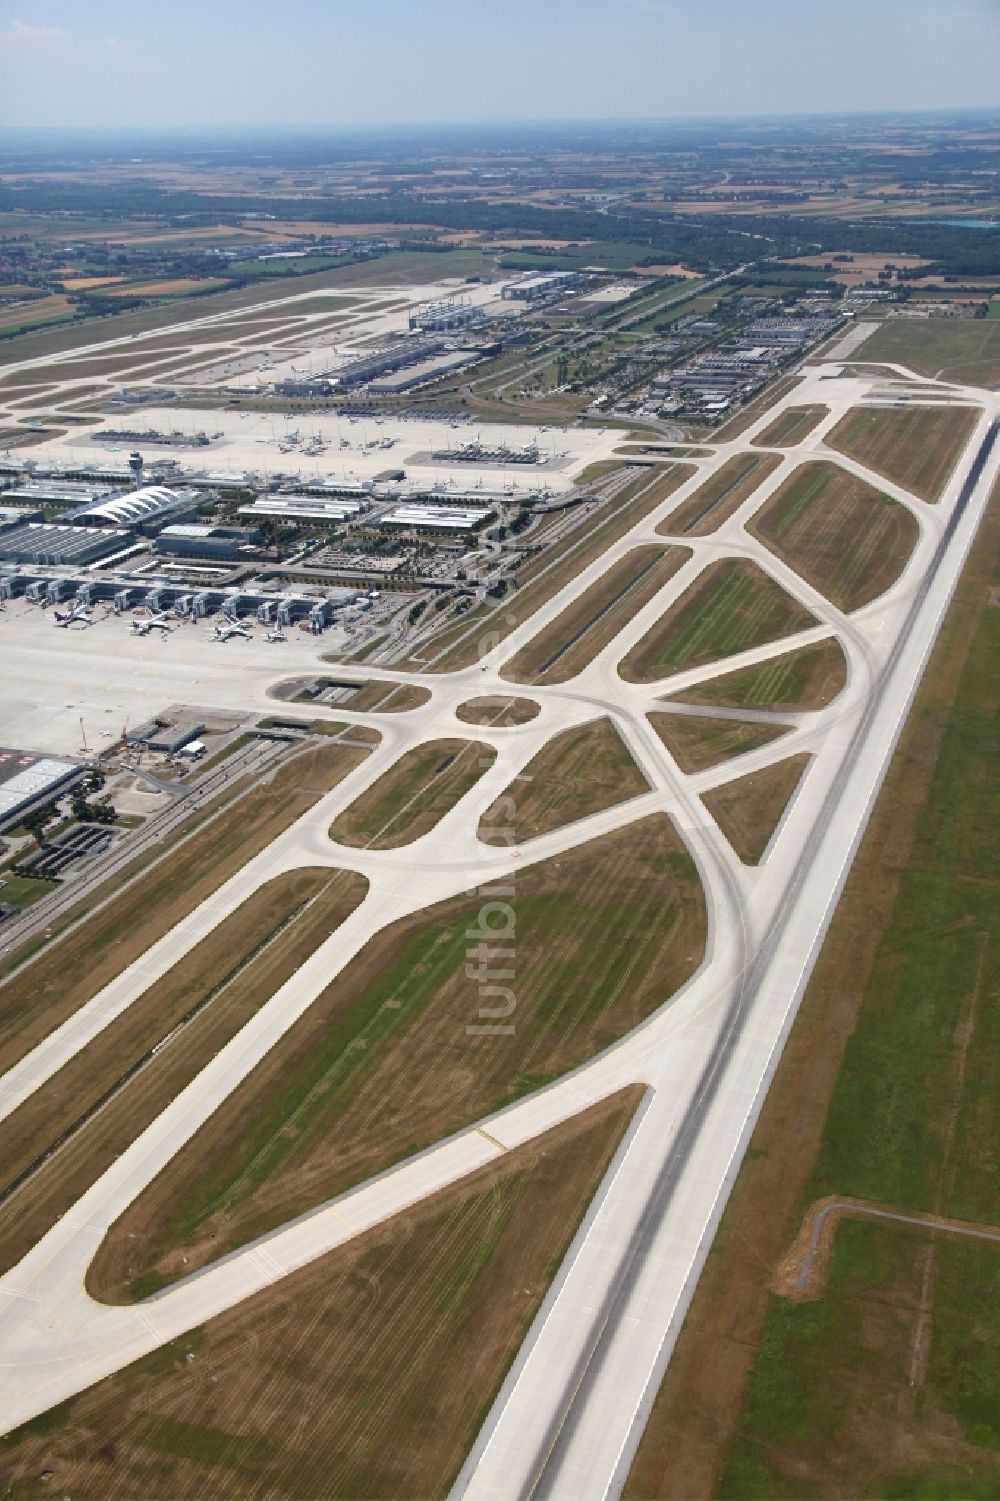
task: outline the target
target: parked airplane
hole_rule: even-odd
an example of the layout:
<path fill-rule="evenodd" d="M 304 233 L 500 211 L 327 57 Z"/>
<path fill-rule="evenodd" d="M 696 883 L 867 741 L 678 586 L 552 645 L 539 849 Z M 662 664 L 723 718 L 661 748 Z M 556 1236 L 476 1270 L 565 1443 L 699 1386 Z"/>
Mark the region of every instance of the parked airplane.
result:
<path fill-rule="evenodd" d="M 246 639 L 252 639 L 252 632 L 237 623 L 233 623 L 225 625 L 217 624 L 214 628 L 214 639 L 220 641 L 226 641 L 235 636 L 240 636 Z"/>
<path fill-rule="evenodd" d="M 155 629 L 168 633 L 172 630 L 165 612 L 142 619 L 132 619 L 131 626 L 134 633 L 141 636 L 145 636 Z"/>
<path fill-rule="evenodd" d="M 55 624 L 60 627 L 66 628 L 74 623 L 79 622 L 88 625 L 93 623 L 90 617 L 90 606 L 81 603 L 75 605 L 68 611 L 55 610 Z"/>
<path fill-rule="evenodd" d="M 285 642 L 288 638 L 279 630 L 271 630 L 265 633 L 264 641 L 268 643 L 274 643 Z"/>

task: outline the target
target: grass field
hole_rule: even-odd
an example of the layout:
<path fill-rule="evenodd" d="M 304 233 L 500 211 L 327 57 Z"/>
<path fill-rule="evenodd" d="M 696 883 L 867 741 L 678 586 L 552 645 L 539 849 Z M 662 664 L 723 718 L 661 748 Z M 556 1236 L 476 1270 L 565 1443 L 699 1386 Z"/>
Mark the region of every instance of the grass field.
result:
<path fill-rule="evenodd" d="M 922 499 L 932 502 L 939 500 L 957 460 L 968 440 L 979 416 L 977 409 L 965 407 L 912 408 L 882 409 L 856 408 L 841 420 L 825 438 L 828 444 Z"/>
<path fill-rule="evenodd" d="M 141 1495 L 145 1501 L 171 1501 L 202 1494 L 224 1501 L 256 1496 L 322 1497 L 329 1501 L 377 1501 L 388 1496 L 446 1496 L 642 1096 L 635 1086 L 611 1097 L 257 1295 L 0 1440 L 0 1491 L 12 1501 L 38 1496 L 38 1475 L 50 1469 L 56 1493 L 110 1501 Z"/>
<path fill-rule="evenodd" d="M 404 666 L 445 672 L 476 663 L 483 647 L 489 650 L 529 617 L 616 541 L 655 509 L 696 471 L 692 465 L 676 464 L 654 472 L 642 471 L 609 505 L 603 519 L 586 529 L 577 539 L 560 548 L 558 557 L 533 560 L 517 578 L 518 590 L 492 608 L 479 607 L 421 648 L 421 656 L 408 658 Z"/>
<path fill-rule="evenodd" d="M 467 700 L 456 708 L 456 717 L 467 723 L 493 726 L 499 728 L 512 727 L 526 723 L 537 717 L 541 707 L 536 701 L 521 697 L 508 697 L 496 695 Z"/>
<path fill-rule="evenodd" d="M 749 775 L 738 778 L 704 794 L 702 801 L 744 864 L 757 865 L 811 759 L 808 754 L 798 754 L 777 762 Z"/>
<path fill-rule="evenodd" d="M 764 663 L 704 681 L 670 697 L 679 701 L 729 707 L 749 707 L 784 711 L 822 709 L 841 692 L 846 684 L 847 666 L 843 651 L 836 638 L 830 639 L 777 656 Z"/>
<path fill-rule="evenodd" d="M 648 717 L 657 734 L 682 771 L 690 773 L 705 769 L 764 745 L 786 733 L 787 727 L 706 717 L 680 715 L 653 711 Z"/>
<path fill-rule="evenodd" d="M 997 489 L 952 602 L 741 1169 L 626 1488 L 630 1501 L 672 1495 L 715 1495 L 724 1463 L 727 1489 L 749 1495 L 830 1495 L 836 1443 L 852 1467 L 850 1494 L 935 1498 L 995 1496 L 997 1441 L 981 1426 L 983 1406 L 998 1410 L 995 1354 L 982 1355 L 996 1307 L 997 1250 L 961 1246 L 850 1223 L 824 1301 L 796 1308 L 770 1296 L 771 1278 L 815 1199 L 832 1190 L 982 1221 L 996 1218 L 997 1007 L 997 872 L 995 843 L 1000 613 L 992 602 L 999 581 L 1000 495 Z M 916 1308 L 908 1266 L 861 1253 L 877 1241 L 918 1248 L 924 1258 Z M 774 1434 L 759 1400 L 772 1382 L 780 1402 L 797 1382 L 802 1391 L 781 1433 Z M 868 1343 L 854 1344 L 847 1364 L 838 1327 L 855 1328 L 855 1295 L 862 1297 Z M 910 1385 L 918 1329 L 927 1369 Z M 852 1427 L 850 1420 L 868 1400 L 875 1418 Z M 758 1397 L 744 1405 L 746 1382 L 753 1367 Z M 894 1404 L 884 1402 L 887 1381 L 895 1384 Z M 950 1413 L 944 1436 L 938 1419 L 943 1407 Z"/>
<path fill-rule="evenodd" d="M 433 828 L 477 782 L 496 758 L 492 748 L 476 741 L 438 740 L 418 745 L 403 755 L 335 819 L 330 831 L 331 837 L 342 844 L 378 849 L 393 849 L 412 842 Z"/>
<path fill-rule="evenodd" d="M 756 446 L 766 447 L 771 446 L 779 447 L 796 445 L 804 440 L 829 413 L 830 409 L 822 404 L 799 407 L 787 407 L 778 418 L 751 441 Z"/>
<path fill-rule="evenodd" d="M 581 594 L 502 668 L 502 677 L 517 683 L 560 683 L 577 675 L 610 643 L 633 616 L 648 603 L 690 557 L 690 549 L 640 546 L 619 559 L 604 575 Z"/>
<path fill-rule="evenodd" d="M 1000 1486 L 1000 1429 L 996 1353 L 1000 1338 L 997 1247 L 960 1244 L 866 1223 L 845 1223 L 838 1229 L 830 1283 L 821 1302 L 801 1304 L 776 1299 L 769 1321 L 767 1353 L 754 1369 L 743 1410 L 746 1435 L 731 1445 L 716 1495 L 725 1498 L 866 1495 L 931 1498 L 964 1497 L 990 1501 Z M 931 1313 L 925 1279 L 932 1258 L 934 1274 Z"/>
<path fill-rule="evenodd" d="M 0 1268 L 12 1266 L 278 989 L 363 899 L 368 883 L 356 872 L 301 869 L 268 882 L 148 989 L 5 1120 L 0 1155 Z M 29 1173 L 22 1186 L 10 1192 Z"/>
<path fill-rule="evenodd" d="M 611 719 L 602 718 L 578 728 L 567 730 L 553 737 L 505 790 L 500 799 L 483 814 L 479 827 L 479 838 L 489 844 L 508 844 L 533 838 L 648 791 L 648 782 L 634 762 Z"/>
<path fill-rule="evenodd" d="M 994 319 L 890 319 L 880 324 L 852 358 L 905 365 L 919 373 L 991 388 L 1000 386 L 1000 327 Z"/>
<path fill-rule="evenodd" d="M 657 532 L 664 535 L 703 535 L 713 532 L 745 502 L 782 461 L 777 455 L 737 454 L 730 459 L 657 527 Z"/>
<path fill-rule="evenodd" d="M 466 894 L 396 922 L 366 946 L 111 1228 L 90 1269 L 88 1284 L 95 1296 L 115 1299 L 144 1295 L 183 1272 L 195 1269 L 565 1072 L 621 1036 L 667 999 L 701 962 L 707 913 L 696 869 L 669 820 L 660 814 L 539 865 L 519 869 L 511 902 L 516 914 L 517 990 L 478 981 L 470 956 L 470 924 L 479 924 L 483 898 Z M 499 1021 L 515 1009 L 516 1025 Z"/>
<path fill-rule="evenodd" d="M 0 1068 L 6 1070 L 187 915 L 362 761 L 368 752 L 330 742 L 308 750 L 279 768 L 271 781 L 250 792 L 123 891 L 119 897 L 44 952 L 17 975 L 0 985 Z M 89 908 L 120 887 L 123 877 L 116 877 L 108 888 L 100 887 L 88 900 Z"/>
<path fill-rule="evenodd" d="M 805 464 L 789 477 L 751 522 L 748 528 L 798 573 L 844 611 L 856 610 L 885 592 L 900 575 L 918 539 L 919 527 L 913 515 L 903 506 L 876 492 L 862 481 L 831 463 Z"/>
<path fill-rule="evenodd" d="M 813 616 L 752 562 L 742 560 L 718 561 L 710 565 L 620 663 L 620 673 L 628 682 L 652 682 L 680 669 L 708 663 L 815 625 Z"/>

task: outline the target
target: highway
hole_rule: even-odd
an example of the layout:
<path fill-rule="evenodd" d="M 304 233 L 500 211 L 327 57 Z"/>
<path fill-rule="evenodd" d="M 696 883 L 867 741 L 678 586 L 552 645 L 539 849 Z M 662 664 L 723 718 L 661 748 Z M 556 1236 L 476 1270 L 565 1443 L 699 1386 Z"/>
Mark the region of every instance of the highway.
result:
<path fill-rule="evenodd" d="M 390 717 L 331 710 L 330 718 L 378 727 L 384 740 L 363 765 L 0 1081 L 0 1114 L 36 1088 L 252 891 L 283 870 L 324 863 L 360 870 L 371 883 L 367 899 L 0 1283 L 0 1400 L 6 1428 L 25 1420 L 627 1083 L 645 1082 L 647 1096 L 526 1339 L 455 1487 L 455 1497 L 549 1496 L 582 1501 L 618 1494 L 811 969 L 997 472 L 999 397 L 974 388 L 959 391 L 980 417 L 942 500 L 933 506 L 879 479 L 824 445 L 829 429 L 879 383 L 830 363 L 807 370 L 802 384 L 735 441 L 717 444 L 690 480 L 500 643 L 490 641 L 478 665 L 458 672 L 405 674 L 432 690 L 427 705 Z M 671 815 L 697 864 L 710 910 L 707 956 L 695 975 L 636 1030 L 575 1073 L 456 1135 L 135 1308 L 98 1306 L 84 1291 L 85 1270 L 106 1229 L 373 934 L 405 914 L 571 849 L 659 810 Z M 504 664 L 631 548 L 656 540 L 661 521 L 789 405 L 828 405 L 826 417 L 714 534 L 685 540 L 693 555 L 580 674 L 558 687 L 514 687 L 504 679 Z M 920 537 L 901 576 L 886 594 L 847 617 L 747 531 L 745 523 L 795 468 L 820 457 L 862 475 L 912 511 Z M 663 695 L 833 635 L 849 662 L 847 685 L 827 709 L 789 714 L 786 736 L 704 772 L 682 774 L 645 717 Z M 750 557 L 813 613 L 816 623 L 796 635 L 651 684 L 626 684 L 617 671 L 621 659 L 711 561 Z M 648 793 L 513 848 L 484 847 L 475 837 L 479 816 L 555 733 L 609 714 L 650 784 Z M 496 763 L 431 832 L 399 850 L 338 848 L 326 834 L 334 817 L 408 748 L 443 735 L 476 739 L 496 750 Z M 703 792 L 803 750 L 813 759 L 758 868 L 743 867 L 707 812 Z M 466 698 L 506 692 L 537 699 L 538 719 L 510 730 L 464 724 L 454 712 Z M 254 660 L 252 671 L 214 684 L 222 707 L 273 711 L 265 666 Z M 94 630 L 69 639 L 85 681 L 98 646 Z M 185 666 L 186 651 L 155 658 L 163 685 Z M 404 676 L 365 666 L 357 678 Z"/>

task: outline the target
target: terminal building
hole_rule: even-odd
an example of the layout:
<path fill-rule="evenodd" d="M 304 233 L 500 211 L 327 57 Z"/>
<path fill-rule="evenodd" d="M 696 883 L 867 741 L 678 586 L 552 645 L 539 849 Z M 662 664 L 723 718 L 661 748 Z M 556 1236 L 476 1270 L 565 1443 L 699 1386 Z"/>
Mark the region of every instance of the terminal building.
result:
<path fill-rule="evenodd" d="M 85 506 L 72 514 L 73 523 L 88 526 L 121 526 L 149 533 L 159 529 L 171 520 L 179 521 L 182 514 L 193 514 L 200 498 L 196 490 L 174 490 L 165 486 L 153 485 L 121 494 L 114 494 Z"/>
<path fill-rule="evenodd" d="M 313 526 L 342 524 L 360 515 L 363 509 L 360 503 L 340 498 L 335 499 L 309 495 L 270 495 L 256 499 L 253 503 L 240 508 L 239 515 L 249 521 L 271 520 Z"/>
<path fill-rule="evenodd" d="M 436 532 L 470 532 L 482 526 L 493 514 L 488 508 L 448 505 L 423 505 L 414 503 L 402 505 L 380 519 L 379 525 L 394 528 Z"/>

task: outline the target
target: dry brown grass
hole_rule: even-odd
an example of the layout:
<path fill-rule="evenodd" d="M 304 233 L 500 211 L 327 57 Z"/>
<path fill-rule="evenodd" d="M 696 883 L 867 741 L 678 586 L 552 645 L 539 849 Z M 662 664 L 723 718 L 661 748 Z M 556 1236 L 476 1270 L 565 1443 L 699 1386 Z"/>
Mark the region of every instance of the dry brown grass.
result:
<path fill-rule="evenodd" d="M 701 799 L 744 864 L 758 864 L 811 758 L 804 752 L 775 763 L 704 794 Z"/>
<path fill-rule="evenodd" d="M 564 731 L 550 740 L 483 815 L 478 830 L 479 838 L 489 844 L 521 843 L 650 790 L 645 778 L 634 762 L 611 719 L 602 718 L 581 727 Z"/>
<path fill-rule="evenodd" d="M 479 780 L 495 759 L 495 750 L 481 742 L 457 740 L 434 740 L 415 747 L 403 755 L 336 818 L 330 830 L 331 837 L 342 844 L 375 849 L 393 849 L 412 842 L 433 828 Z"/>
<path fill-rule="evenodd" d="M 5 1271 L 29 1249 L 262 1006 L 363 899 L 368 883 L 354 872 L 301 869 L 275 878 L 250 897 L 5 1120 L 0 1160 L 0 1195 L 36 1165 L 40 1168 L 0 1206 L 0 1265 Z M 66 1141 L 43 1166 L 40 1159 Z"/>
<path fill-rule="evenodd" d="M 814 617 L 757 566 L 748 560 L 718 560 L 710 564 L 622 660 L 618 671 L 629 682 L 651 682 L 684 668 L 708 663 L 815 625 Z"/>
<path fill-rule="evenodd" d="M 622 628 L 669 580 L 691 556 L 689 548 L 638 547 L 617 561 L 602 577 L 580 595 L 502 668 L 502 677 L 516 683 L 563 683 L 583 670 L 614 639 Z"/>
<path fill-rule="evenodd" d="M 782 711 L 822 709 L 841 692 L 846 684 L 847 666 L 843 651 L 836 638 L 832 638 L 775 657 L 761 664 L 706 680 L 670 697 L 677 701 L 739 708 L 744 706 Z"/>
<path fill-rule="evenodd" d="M 546 862 L 518 870 L 513 903 L 517 934 L 516 1024 L 496 1020 L 512 1013 L 504 987 L 480 983 L 470 962 L 470 929 L 480 924 L 483 896 L 463 895 L 393 923 L 357 955 L 113 1226 L 93 1261 L 87 1282 L 95 1296 L 114 1300 L 145 1293 L 224 1254 L 562 1074 L 617 1039 L 663 1003 L 700 963 L 705 944 L 705 905 L 696 869 L 668 818 L 659 814 Z"/>
<path fill-rule="evenodd" d="M 857 408 L 844 417 L 827 436 L 826 443 L 926 501 L 938 501 L 979 417 L 978 409 L 964 407 L 912 408 L 880 409 Z"/>
<path fill-rule="evenodd" d="M 829 416 L 831 410 L 822 404 L 799 407 L 789 407 L 760 434 L 751 440 L 754 446 L 766 447 L 770 446 L 785 447 L 796 445 L 803 441 L 825 417 Z"/>
<path fill-rule="evenodd" d="M 532 699 L 494 695 L 467 700 L 456 709 L 456 717 L 465 722 L 502 728 L 513 727 L 530 721 L 537 717 L 540 711 L 540 705 Z"/>
<path fill-rule="evenodd" d="M 419 684 L 402 681 L 372 680 L 361 685 L 359 689 L 341 702 L 340 707 L 356 711 L 391 713 L 406 712 L 422 706 L 428 702 L 431 696 L 430 690 Z"/>
<path fill-rule="evenodd" d="M 663 535 L 702 535 L 712 533 L 740 507 L 781 463 L 781 458 L 773 455 L 756 455 L 748 452 L 731 458 L 657 527 L 657 532 Z"/>
<path fill-rule="evenodd" d="M 0 1068 L 6 1070 L 157 941 L 366 758 L 367 752 L 331 742 L 311 749 L 283 765 L 272 778 L 196 833 L 91 919 L 49 948 L 16 976 L 0 985 Z M 120 877 L 91 896 L 93 903 L 113 893 L 124 879 Z"/>
<path fill-rule="evenodd" d="M 919 537 L 917 519 L 903 506 L 876 491 L 835 464 L 811 463 L 797 469 L 750 522 L 748 529 L 837 606 L 846 611 L 856 610 L 884 593 L 899 577 Z"/>
<path fill-rule="evenodd" d="M 206 1493 L 220 1501 L 279 1495 L 361 1501 L 367 1498 L 446 1495 L 643 1094 L 633 1085 L 301 1270 L 83 1393 L 70 1404 L 0 1442 L 0 1486 L 10 1485 L 12 1501 L 36 1494 L 37 1475 L 48 1469 L 57 1494 L 106 1501 L 170 1501 Z"/>
<path fill-rule="evenodd" d="M 762 746 L 786 733 L 788 727 L 707 717 L 671 714 L 666 712 L 651 712 L 648 716 L 657 734 L 682 771 L 689 773 L 700 771 Z"/>

